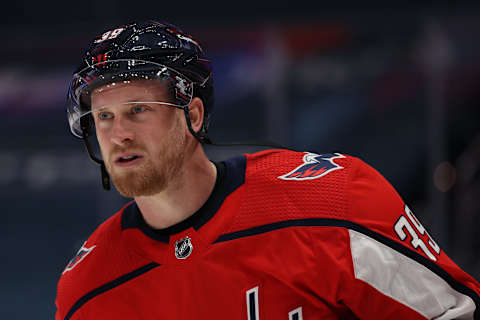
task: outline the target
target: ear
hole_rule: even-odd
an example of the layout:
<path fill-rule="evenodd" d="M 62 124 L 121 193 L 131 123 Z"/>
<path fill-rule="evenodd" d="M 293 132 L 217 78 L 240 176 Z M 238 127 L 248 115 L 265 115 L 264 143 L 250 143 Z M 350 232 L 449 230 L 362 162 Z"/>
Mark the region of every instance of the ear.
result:
<path fill-rule="evenodd" d="M 189 115 L 192 127 L 192 129 L 196 132 L 198 132 L 202 126 L 204 114 L 204 107 L 203 103 L 201 99 L 197 97 L 194 97 L 191 102 L 189 106 Z"/>

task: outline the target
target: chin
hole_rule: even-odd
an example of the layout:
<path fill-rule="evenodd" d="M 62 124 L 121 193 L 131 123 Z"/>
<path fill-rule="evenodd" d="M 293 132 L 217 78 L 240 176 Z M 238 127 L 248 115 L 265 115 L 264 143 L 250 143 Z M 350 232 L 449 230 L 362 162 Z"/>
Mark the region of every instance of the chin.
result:
<path fill-rule="evenodd" d="M 143 196 L 151 196 L 159 193 L 165 190 L 167 186 L 167 180 L 164 175 L 158 173 L 153 170 L 135 170 L 122 174 L 116 174 L 112 175 L 112 181 L 116 188 L 122 196 L 129 198 Z"/>

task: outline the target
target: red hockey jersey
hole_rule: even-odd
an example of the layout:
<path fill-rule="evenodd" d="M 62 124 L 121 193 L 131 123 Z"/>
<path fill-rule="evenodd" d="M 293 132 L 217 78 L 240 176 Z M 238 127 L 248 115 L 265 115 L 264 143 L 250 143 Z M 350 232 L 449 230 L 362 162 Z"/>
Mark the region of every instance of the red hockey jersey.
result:
<path fill-rule="evenodd" d="M 317 154 L 278 150 L 271 150 L 237 157 L 217 164 L 217 180 L 210 198 L 197 212 L 183 222 L 162 230 L 154 230 L 146 224 L 135 202 L 130 203 L 100 226 L 90 237 L 64 270 L 58 285 L 56 320 L 81 319 L 156 319 L 181 320 L 204 319 L 254 320 L 285 319 L 293 320 L 334 319 L 480 319 L 480 285 L 451 261 L 425 229 L 387 181 L 376 171 L 357 158 L 336 154 Z"/>

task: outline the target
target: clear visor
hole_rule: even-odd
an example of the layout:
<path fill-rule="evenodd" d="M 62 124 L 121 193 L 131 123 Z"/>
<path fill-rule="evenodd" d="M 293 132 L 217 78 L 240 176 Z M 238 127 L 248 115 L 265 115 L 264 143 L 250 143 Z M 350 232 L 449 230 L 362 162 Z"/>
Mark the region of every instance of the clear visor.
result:
<path fill-rule="evenodd" d="M 91 94 L 96 90 L 101 93 L 103 87 L 112 87 L 118 84 L 128 84 L 138 80 L 150 80 L 160 82 L 167 88 L 167 94 L 162 95 L 162 98 L 142 97 L 137 101 L 133 101 L 127 97 L 125 101 L 116 101 L 115 106 L 120 105 L 139 103 L 147 104 L 162 104 L 180 108 L 184 108 L 190 104 L 193 94 L 193 82 L 174 70 L 163 65 L 148 61 L 133 59 L 118 59 L 94 64 L 74 74 L 69 88 L 67 100 L 67 114 L 71 132 L 77 137 L 82 138 L 84 127 L 81 120 L 84 117 L 92 113 L 91 102 Z M 95 111 L 113 107 L 114 105 L 100 105 L 95 107 Z"/>

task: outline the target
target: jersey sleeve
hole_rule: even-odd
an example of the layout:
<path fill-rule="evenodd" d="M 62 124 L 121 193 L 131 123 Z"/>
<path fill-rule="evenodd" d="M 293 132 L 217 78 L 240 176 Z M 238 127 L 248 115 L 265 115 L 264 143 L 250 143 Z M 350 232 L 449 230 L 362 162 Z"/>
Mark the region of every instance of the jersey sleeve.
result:
<path fill-rule="evenodd" d="M 419 318 L 432 319 L 480 319 L 480 284 L 459 268 L 445 253 L 426 230 L 390 184 L 375 170 L 356 158 L 346 186 L 348 196 L 347 223 L 349 253 L 351 257 L 351 273 L 346 284 L 342 286 L 344 290 L 342 300 L 360 319 L 397 319 L 400 312 L 415 312 Z"/>

